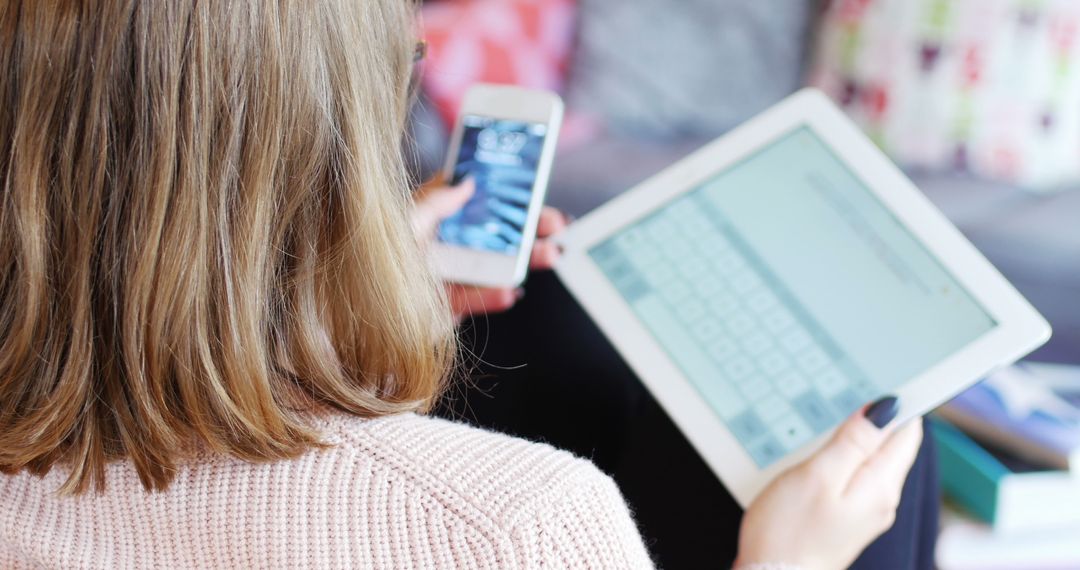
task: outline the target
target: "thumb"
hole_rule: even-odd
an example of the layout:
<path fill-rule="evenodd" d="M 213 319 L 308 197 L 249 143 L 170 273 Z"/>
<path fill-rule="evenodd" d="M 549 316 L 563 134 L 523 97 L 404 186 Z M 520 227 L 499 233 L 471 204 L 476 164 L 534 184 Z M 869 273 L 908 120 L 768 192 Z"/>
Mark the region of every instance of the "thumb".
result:
<path fill-rule="evenodd" d="M 462 208 L 475 192 L 475 181 L 471 178 L 467 178 L 453 186 L 436 187 L 427 191 L 421 199 L 421 204 L 435 217 L 439 220 L 445 219 Z"/>
<path fill-rule="evenodd" d="M 888 433 L 872 421 L 882 414 L 876 412 L 885 411 L 884 421 L 879 422 L 882 427 L 895 416 L 898 405 L 896 398 L 888 397 L 854 413 L 837 430 L 830 441 L 820 450 L 812 462 L 831 475 L 831 479 L 840 490 L 845 489 L 850 481 L 862 465 L 873 456 L 887 439 Z"/>
<path fill-rule="evenodd" d="M 419 234 L 425 236 L 432 234 L 440 222 L 462 208 L 475 193 L 475 181 L 471 178 L 467 178 L 455 186 L 441 186 L 424 188 L 415 199 L 414 222 Z"/>

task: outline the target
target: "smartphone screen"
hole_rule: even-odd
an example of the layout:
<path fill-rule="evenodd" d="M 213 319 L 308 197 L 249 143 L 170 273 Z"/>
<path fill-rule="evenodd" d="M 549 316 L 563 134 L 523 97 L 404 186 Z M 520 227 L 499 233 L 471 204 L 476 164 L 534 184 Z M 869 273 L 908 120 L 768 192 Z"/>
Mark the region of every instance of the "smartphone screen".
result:
<path fill-rule="evenodd" d="M 475 115 L 464 115 L 462 119 L 462 136 L 452 175 L 452 183 L 456 184 L 468 177 L 472 177 L 476 185 L 475 194 L 460 211 L 443 221 L 439 228 L 439 239 L 445 243 L 467 248 L 513 256 L 517 254 L 522 242 L 534 185 L 547 130 L 547 124 L 499 119 Z"/>

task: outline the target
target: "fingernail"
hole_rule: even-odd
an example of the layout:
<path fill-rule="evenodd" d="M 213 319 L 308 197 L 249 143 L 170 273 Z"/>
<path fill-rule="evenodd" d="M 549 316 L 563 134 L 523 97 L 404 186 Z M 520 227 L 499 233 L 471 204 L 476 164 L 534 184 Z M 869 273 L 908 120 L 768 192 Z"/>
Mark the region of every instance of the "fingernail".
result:
<path fill-rule="evenodd" d="M 574 215 L 563 212 L 562 213 L 565 224 L 568 225 L 572 224 L 577 219 Z"/>
<path fill-rule="evenodd" d="M 898 398 L 894 396 L 887 396 L 876 401 L 867 408 L 864 414 L 866 418 L 878 428 L 882 429 L 894 419 L 899 411 Z"/>
<path fill-rule="evenodd" d="M 514 296 L 515 300 L 521 300 L 524 296 L 526 291 L 522 288 L 518 288 L 514 290 Z"/>

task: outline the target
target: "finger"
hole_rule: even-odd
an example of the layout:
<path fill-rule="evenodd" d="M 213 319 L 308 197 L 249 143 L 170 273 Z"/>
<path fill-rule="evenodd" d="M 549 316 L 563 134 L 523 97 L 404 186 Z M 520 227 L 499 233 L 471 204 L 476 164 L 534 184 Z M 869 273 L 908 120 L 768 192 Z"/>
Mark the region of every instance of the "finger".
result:
<path fill-rule="evenodd" d="M 567 217 L 557 209 L 546 206 L 541 210 L 537 227 L 537 237 L 544 238 L 556 234 L 563 230 L 567 224 Z"/>
<path fill-rule="evenodd" d="M 853 477 L 846 492 L 853 495 L 868 493 L 879 493 L 885 491 L 899 493 L 915 460 L 923 438 L 921 419 L 916 418 L 890 435 L 877 451 L 866 461 Z"/>
<path fill-rule="evenodd" d="M 441 220 L 457 212 L 474 195 L 476 187 L 473 178 L 467 178 L 454 186 L 445 186 L 435 187 L 424 191 L 422 198 L 424 205 Z"/>
<path fill-rule="evenodd" d="M 509 289 L 486 288 L 457 284 L 449 284 L 448 289 L 449 301 L 455 315 L 462 317 L 480 314 L 497 313 L 511 308 L 522 295 L 521 290 Z"/>
<path fill-rule="evenodd" d="M 435 186 L 424 188 L 418 191 L 415 198 L 414 222 L 421 235 L 432 235 L 439 223 L 444 219 L 452 215 L 462 208 L 475 193 L 475 182 L 471 179 L 467 179 L 455 186 Z"/>
<path fill-rule="evenodd" d="M 554 242 L 547 240 L 538 240 L 533 247 L 530 259 L 530 268 L 537 270 L 547 270 L 553 268 L 559 257 L 560 253 L 558 246 Z"/>
<path fill-rule="evenodd" d="M 828 478 L 838 490 L 844 490 L 860 467 L 877 452 L 886 439 L 888 433 L 880 429 L 864 417 L 864 408 L 854 413 L 840 426 L 829 441 L 810 462 L 812 467 L 828 474 Z"/>
<path fill-rule="evenodd" d="M 434 189 L 453 186 L 452 182 L 445 177 L 442 172 L 438 172 L 431 178 L 421 184 L 417 190 L 417 193 L 422 193 L 430 191 Z"/>

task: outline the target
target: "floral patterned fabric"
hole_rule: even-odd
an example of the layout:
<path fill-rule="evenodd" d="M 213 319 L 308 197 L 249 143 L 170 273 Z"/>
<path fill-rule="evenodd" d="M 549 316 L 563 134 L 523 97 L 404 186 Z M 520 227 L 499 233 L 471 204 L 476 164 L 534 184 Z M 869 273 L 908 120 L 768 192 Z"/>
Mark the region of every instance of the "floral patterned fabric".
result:
<path fill-rule="evenodd" d="M 833 0 L 824 11 L 809 82 L 825 90 L 852 115 L 888 154 L 909 167 L 963 171 L 1044 191 L 1080 181 L 1080 2 L 1073 0 Z"/>

